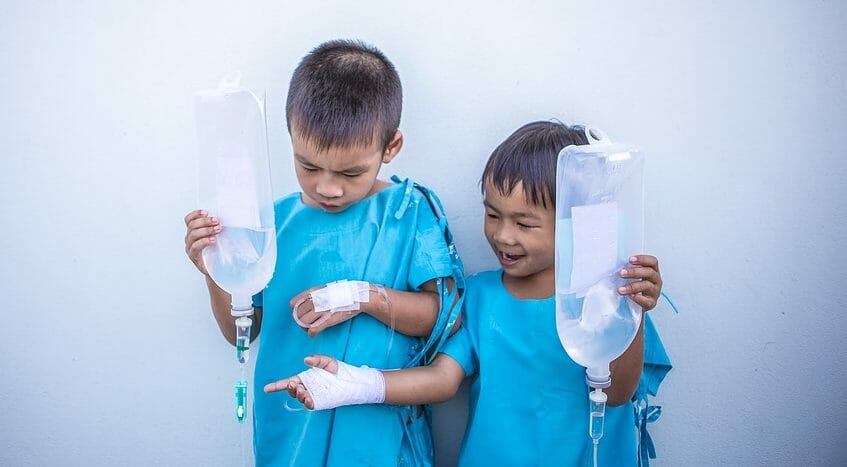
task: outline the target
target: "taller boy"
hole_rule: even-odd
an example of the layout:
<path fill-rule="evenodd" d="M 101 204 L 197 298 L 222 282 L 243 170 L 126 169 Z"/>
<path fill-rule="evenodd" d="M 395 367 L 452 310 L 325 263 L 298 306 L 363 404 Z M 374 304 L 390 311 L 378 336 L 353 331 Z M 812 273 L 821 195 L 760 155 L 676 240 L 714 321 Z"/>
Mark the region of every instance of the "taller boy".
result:
<path fill-rule="evenodd" d="M 463 271 L 438 199 L 431 191 L 407 179 L 378 180 L 379 169 L 398 154 L 404 142 L 399 128 L 403 96 L 399 76 L 391 63 L 379 50 L 357 41 L 329 41 L 312 50 L 295 69 L 290 85 L 286 110 L 297 178 L 302 190 L 275 202 L 278 253 L 275 274 L 267 288 L 254 298 L 257 331 L 261 328 L 261 344 L 257 356 L 254 389 L 303 369 L 303 357 L 315 353 L 329 354 L 354 365 L 394 368 L 417 364 L 440 345 L 459 314 Z M 360 405 L 316 412 L 288 408 L 285 394 L 268 394 L 254 390 L 254 446 L 257 465 L 368 465 L 429 464 L 432 458 L 431 438 L 425 411 L 385 405 Z M 229 311 L 230 297 L 209 279 L 200 251 L 214 241 L 221 228 L 217 220 L 198 210 L 187 215 L 186 251 L 198 269 L 206 275 L 214 315 L 226 339 L 234 344 L 234 323 Z M 368 297 L 357 310 L 335 313 L 315 312 L 310 293 L 338 280 L 366 281 L 363 291 Z"/>

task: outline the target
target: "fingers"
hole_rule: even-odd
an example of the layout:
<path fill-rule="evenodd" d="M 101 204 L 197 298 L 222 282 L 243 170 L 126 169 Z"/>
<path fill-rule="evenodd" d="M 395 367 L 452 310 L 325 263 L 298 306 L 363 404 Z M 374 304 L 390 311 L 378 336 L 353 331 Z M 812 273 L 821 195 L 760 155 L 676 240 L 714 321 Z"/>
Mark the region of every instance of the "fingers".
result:
<path fill-rule="evenodd" d="M 357 315 L 360 311 L 346 311 L 342 312 L 321 312 L 321 316 L 315 321 L 312 324 L 307 330 L 309 336 L 314 337 L 324 330 L 348 320 Z"/>
<path fill-rule="evenodd" d="M 314 337 L 324 330 L 344 320 L 342 316 L 346 313 L 340 312 L 333 313 L 327 312 L 322 312 L 316 321 L 315 320 L 307 330 L 307 332 L 310 337 Z"/>
<path fill-rule="evenodd" d="M 221 232 L 222 228 L 218 219 L 213 217 L 202 217 L 200 218 L 194 219 L 187 223 L 186 244 L 192 243 L 200 239 L 216 235 Z"/>
<path fill-rule="evenodd" d="M 631 282 L 618 288 L 618 292 L 622 295 L 644 294 L 656 297 L 659 295 L 659 290 L 656 284 L 645 280 Z"/>
<path fill-rule="evenodd" d="M 301 384 L 297 385 L 294 397 L 309 409 L 311 410 L 314 409 L 314 404 L 312 399 L 305 387 Z"/>
<path fill-rule="evenodd" d="M 633 266 L 621 270 L 620 275 L 622 278 L 635 279 L 631 282 L 618 288 L 619 293 L 628 297 L 642 307 L 643 311 L 648 311 L 652 309 L 656 306 L 661 290 L 661 277 L 658 271 L 652 267 L 643 267 Z"/>
<path fill-rule="evenodd" d="M 643 311 L 648 311 L 656 306 L 660 292 L 660 285 L 648 280 L 636 280 L 618 288 L 619 294 L 626 296 L 635 301 L 638 305 L 642 307 Z"/>
<path fill-rule="evenodd" d="M 265 385 L 263 389 L 265 393 L 269 393 L 283 391 L 288 391 L 291 383 L 297 384 L 301 384 L 299 377 L 293 376 L 293 377 L 284 379 L 270 383 Z"/>
<path fill-rule="evenodd" d="M 323 320 L 325 321 L 328 317 L 326 312 L 318 312 L 314 311 L 313 303 L 309 300 L 299 303 L 301 304 L 292 311 L 298 323 L 304 330 L 308 330 Z"/>
<path fill-rule="evenodd" d="M 660 273 L 655 269 L 648 267 L 631 266 L 623 269 L 620 272 L 620 278 L 648 281 L 655 284 L 661 284 Z"/>
<path fill-rule="evenodd" d="M 192 220 L 193 220 L 198 218 L 207 216 L 208 215 L 207 211 L 199 209 L 190 212 L 184 217 L 184 221 L 187 227 Z"/>
<path fill-rule="evenodd" d="M 653 297 L 646 295 L 636 294 L 628 296 L 641 307 L 644 312 L 648 311 L 654 308 L 657 303 L 657 299 Z"/>
<path fill-rule="evenodd" d="M 629 262 L 633 265 L 643 266 L 654 269 L 657 271 L 659 270 L 658 258 L 654 256 L 650 255 L 634 255 L 629 258 Z"/>
<path fill-rule="evenodd" d="M 297 376 L 270 383 L 264 386 L 264 393 L 270 393 L 284 391 L 288 393 L 290 397 L 295 398 L 306 406 L 310 410 L 314 408 L 314 403 L 311 397 L 305 387 Z"/>
<path fill-rule="evenodd" d="M 657 257 L 650 255 L 636 255 L 629 258 L 630 266 L 626 267 L 620 271 L 620 277 L 634 280 L 618 289 L 621 295 L 626 295 L 647 311 L 655 307 L 661 294 L 662 280 Z"/>
<path fill-rule="evenodd" d="M 289 302 L 289 307 L 294 308 L 299 301 L 305 298 L 310 296 L 311 292 L 319 289 L 325 286 L 315 286 L 301 292 L 292 298 Z"/>
<path fill-rule="evenodd" d="M 335 325 L 343 322 L 357 315 L 362 310 L 332 312 L 328 311 L 315 311 L 313 302 L 309 298 L 312 292 L 326 286 L 315 286 L 298 294 L 291 299 L 289 304 L 292 309 L 292 314 L 297 323 L 310 337 L 314 337 L 324 330 Z"/>
<path fill-rule="evenodd" d="M 323 369 L 330 372 L 330 373 L 337 374 L 338 368 L 338 364 L 337 360 L 331 357 L 324 355 L 315 354 L 304 359 L 305 363 L 310 366 Z"/>
<path fill-rule="evenodd" d="M 218 219 L 213 217 L 209 217 L 206 211 L 202 210 L 195 210 L 186 215 L 184 219 L 187 227 L 185 239 L 186 251 L 192 258 L 196 258 L 200 251 L 210 244 L 215 242 L 215 236 L 223 230 Z"/>

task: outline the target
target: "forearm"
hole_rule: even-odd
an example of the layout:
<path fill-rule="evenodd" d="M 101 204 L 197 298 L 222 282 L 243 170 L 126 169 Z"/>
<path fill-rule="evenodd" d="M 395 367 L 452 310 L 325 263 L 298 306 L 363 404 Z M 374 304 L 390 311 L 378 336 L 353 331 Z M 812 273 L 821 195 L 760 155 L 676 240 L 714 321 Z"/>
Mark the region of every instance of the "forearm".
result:
<path fill-rule="evenodd" d="M 616 406 L 623 405 L 631 399 L 639 383 L 643 366 L 644 356 L 644 340 L 643 333 L 644 319 L 642 318 L 639 328 L 633 341 L 624 353 L 610 364 L 610 368 L 612 380 L 612 385 L 604 391 L 608 396 L 607 404 L 611 406 Z"/>
<path fill-rule="evenodd" d="M 362 311 L 369 314 L 376 319 L 402 333 L 411 336 L 427 336 L 431 333 L 436 320 L 440 306 L 440 302 L 437 292 L 433 291 L 408 292 L 385 288 L 388 298 L 387 302 L 376 296 L 376 292 L 372 292 L 370 301 L 362 304 Z"/>
<path fill-rule="evenodd" d="M 455 395 L 464 377 L 464 371 L 460 365 L 451 358 L 440 353 L 431 365 L 424 367 L 417 367 L 395 371 L 384 371 L 385 389 L 385 403 L 397 405 L 412 405 L 445 402 Z"/>

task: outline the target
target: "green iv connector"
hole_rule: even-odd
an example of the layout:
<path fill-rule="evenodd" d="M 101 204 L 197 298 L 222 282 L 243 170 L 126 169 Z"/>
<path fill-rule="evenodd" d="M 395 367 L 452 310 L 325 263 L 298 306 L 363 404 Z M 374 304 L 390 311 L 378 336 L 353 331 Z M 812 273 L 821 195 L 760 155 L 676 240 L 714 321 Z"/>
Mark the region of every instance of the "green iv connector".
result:
<path fill-rule="evenodd" d="M 247 412 L 247 382 L 243 380 L 235 382 L 235 407 L 237 422 L 242 423 L 246 420 Z"/>

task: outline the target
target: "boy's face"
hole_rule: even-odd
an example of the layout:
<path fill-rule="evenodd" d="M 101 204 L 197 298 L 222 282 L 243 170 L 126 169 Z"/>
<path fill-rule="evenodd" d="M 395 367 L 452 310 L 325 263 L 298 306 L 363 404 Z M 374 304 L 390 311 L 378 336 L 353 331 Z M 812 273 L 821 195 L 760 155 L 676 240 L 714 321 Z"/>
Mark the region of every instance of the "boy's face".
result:
<path fill-rule="evenodd" d="M 379 141 L 368 147 L 332 147 L 324 151 L 319 151 L 313 142 L 301 139 L 293 131 L 291 137 L 295 161 L 295 170 L 298 181 L 303 193 L 303 202 L 308 205 L 332 213 L 341 212 L 353 204 L 377 192 L 383 187 L 376 179 L 382 164 L 390 162 L 402 146 L 402 136 L 399 131 L 384 152 Z"/>
<path fill-rule="evenodd" d="M 505 279 L 516 281 L 512 283 L 532 284 L 545 290 L 550 289 L 548 293 L 552 295 L 554 284 L 555 222 L 555 211 L 553 207 L 544 208 L 528 202 L 525 196 L 522 183 L 518 183 L 509 195 L 503 195 L 486 179 L 484 202 L 486 216 L 484 226 L 485 236 L 504 270 Z"/>

